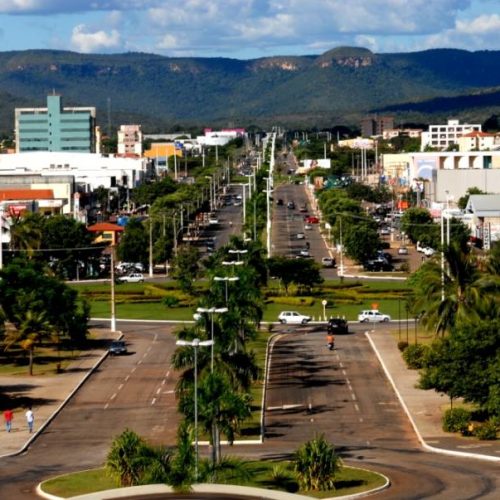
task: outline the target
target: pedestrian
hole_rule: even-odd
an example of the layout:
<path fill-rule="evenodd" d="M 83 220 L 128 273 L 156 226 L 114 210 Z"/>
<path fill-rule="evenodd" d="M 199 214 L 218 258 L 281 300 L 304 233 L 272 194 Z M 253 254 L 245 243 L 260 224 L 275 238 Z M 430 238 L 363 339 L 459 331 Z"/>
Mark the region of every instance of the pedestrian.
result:
<path fill-rule="evenodd" d="M 34 415 L 31 407 L 29 407 L 25 414 L 28 426 L 29 432 L 30 433 L 34 432 L 33 431 L 34 421 Z"/>
<path fill-rule="evenodd" d="M 4 418 L 7 432 L 11 432 L 13 416 L 13 413 L 11 409 L 8 409 L 4 411 Z"/>

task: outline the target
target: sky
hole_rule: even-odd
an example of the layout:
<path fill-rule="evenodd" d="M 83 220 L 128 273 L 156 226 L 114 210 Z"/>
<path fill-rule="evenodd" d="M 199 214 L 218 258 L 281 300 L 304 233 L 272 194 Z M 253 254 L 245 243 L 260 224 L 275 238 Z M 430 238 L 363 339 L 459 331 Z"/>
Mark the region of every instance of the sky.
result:
<path fill-rule="evenodd" d="M 340 46 L 365 47 L 376 53 L 419 51 L 432 48 L 456 48 L 468 50 L 500 50 L 500 0 L 0 0 L 0 50 L 51 49 L 91 53 L 147 52 L 175 57 L 225 57 L 244 59 L 283 55 L 316 55 Z"/>

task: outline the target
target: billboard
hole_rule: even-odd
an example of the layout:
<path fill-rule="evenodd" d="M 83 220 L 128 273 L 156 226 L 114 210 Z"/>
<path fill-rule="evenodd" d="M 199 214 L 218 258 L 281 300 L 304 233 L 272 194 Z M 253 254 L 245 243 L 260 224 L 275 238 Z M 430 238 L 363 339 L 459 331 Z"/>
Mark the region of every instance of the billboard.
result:
<path fill-rule="evenodd" d="M 331 159 L 327 158 L 328 159 L 313 159 L 315 160 L 307 159 L 303 160 L 303 167 L 306 168 L 312 169 L 317 168 L 330 169 L 331 167 Z"/>
<path fill-rule="evenodd" d="M 437 170 L 438 166 L 438 157 L 428 157 L 424 158 L 420 157 L 415 157 L 415 177 L 424 179 L 432 181 L 433 177 L 433 172 Z"/>

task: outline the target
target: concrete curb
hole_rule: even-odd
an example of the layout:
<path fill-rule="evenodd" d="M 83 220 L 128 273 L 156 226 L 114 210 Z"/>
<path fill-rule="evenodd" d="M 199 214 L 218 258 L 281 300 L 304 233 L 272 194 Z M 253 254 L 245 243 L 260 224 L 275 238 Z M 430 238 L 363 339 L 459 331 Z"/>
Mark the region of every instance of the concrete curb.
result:
<path fill-rule="evenodd" d="M 89 370 L 76 386 L 62 402 L 33 435 L 18 451 L 0 456 L 0 458 L 16 456 L 26 451 L 29 447 L 45 429 L 55 418 L 59 413 L 93 373 L 100 365 L 108 355 L 108 351 L 106 351 Z M 119 335 L 118 339 L 124 338 L 122 332 L 115 332 L 120 334 Z"/>
<path fill-rule="evenodd" d="M 383 370 L 393 389 L 402 407 L 408 418 L 421 445 L 426 451 L 463 458 L 470 458 L 496 462 L 500 462 L 500 457 L 496 457 L 482 454 L 477 454 L 438 448 L 428 445 L 423 438 L 408 408 L 384 362 L 371 337 L 370 333 L 366 332 L 364 333 L 367 338 L 381 365 Z"/>

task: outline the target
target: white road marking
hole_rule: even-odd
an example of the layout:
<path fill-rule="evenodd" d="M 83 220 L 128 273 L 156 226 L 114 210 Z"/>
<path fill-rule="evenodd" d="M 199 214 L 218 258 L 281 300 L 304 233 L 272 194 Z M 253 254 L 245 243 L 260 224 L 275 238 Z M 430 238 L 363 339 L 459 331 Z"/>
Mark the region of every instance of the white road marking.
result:
<path fill-rule="evenodd" d="M 344 370 L 342 370 L 342 373 L 345 377 L 346 375 L 346 371 Z"/>
<path fill-rule="evenodd" d="M 136 369 L 136 367 L 133 367 L 131 371 L 131 373 L 134 373 Z"/>
<path fill-rule="evenodd" d="M 167 382 L 166 381 L 164 378 L 161 383 L 161 385 L 163 385 Z"/>
<path fill-rule="evenodd" d="M 104 409 L 106 409 L 110 406 L 109 405 L 107 402 L 106 405 L 105 404 Z"/>
<path fill-rule="evenodd" d="M 358 404 L 354 404 L 354 406 L 357 412 L 358 411 L 359 413 L 360 410 Z"/>
<path fill-rule="evenodd" d="M 350 382 L 349 378 L 346 378 L 346 382 L 349 386 L 350 384 Z"/>
<path fill-rule="evenodd" d="M 116 399 L 117 394 L 118 393 L 114 393 L 110 398 L 112 401 L 115 397 Z"/>
<path fill-rule="evenodd" d="M 167 379 L 170 375 L 170 371 L 171 370 L 167 371 L 166 376 Z"/>
<path fill-rule="evenodd" d="M 151 405 L 154 405 L 156 402 L 156 398 L 153 398 L 152 403 L 151 401 Z"/>
<path fill-rule="evenodd" d="M 342 362 L 339 363 L 340 368 L 344 368 L 344 366 Z"/>
<path fill-rule="evenodd" d="M 286 404 L 286 405 L 270 407 L 267 407 L 268 412 L 269 411 L 276 410 L 284 410 L 291 409 L 304 406 L 303 404 Z"/>
<path fill-rule="evenodd" d="M 120 384 L 118 388 L 118 392 L 119 391 L 123 388 L 124 384 Z"/>
<path fill-rule="evenodd" d="M 363 422 L 363 418 L 361 416 L 359 419 L 360 424 L 361 423 Z"/>
<path fill-rule="evenodd" d="M 161 388 L 158 388 L 156 392 L 157 396 L 161 391 Z"/>
<path fill-rule="evenodd" d="M 353 394 L 351 394 L 351 398 L 355 401 L 356 400 L 356 396 L 353 392 Z"/>
<path fill-rule="evenodd" d="M 125 382 L 127 382 L 129 380 L 130 376 L 131 375 L 127 375 L 125 378 Z"/>
<path fill-rule="evenodd" d="M 164 391 L 163 394 L 172 394 L 176 392 L 173 390 L 167 390 L 169 391 Z"/>
<path fill-rule="evenodd" d="M 137 363 L 139 366 L 142 362 L 142 360 L 139 360 Z"/>
<path fill-rule="evenodd" d="M 152 347 L 151 345 L 150 345 L 147 350 L 146 352 L 149 353 Z M 144 357 L 146 355 L 145 353 Z"/>

